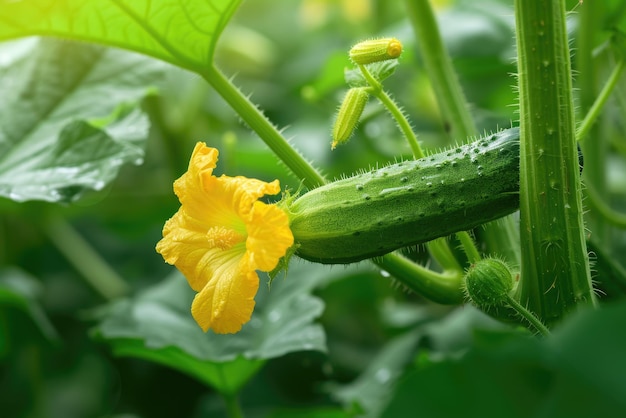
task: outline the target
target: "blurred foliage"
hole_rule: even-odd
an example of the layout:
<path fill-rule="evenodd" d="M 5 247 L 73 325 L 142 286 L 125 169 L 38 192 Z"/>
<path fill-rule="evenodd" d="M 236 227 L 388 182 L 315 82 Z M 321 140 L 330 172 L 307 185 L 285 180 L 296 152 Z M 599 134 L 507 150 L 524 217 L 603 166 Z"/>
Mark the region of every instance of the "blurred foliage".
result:
<path fill-rule="evenodd" d="M 454 309 L 433 304 L 396 286 L 388 276 L 364 263 L 349 268 L 317 266 L 296 259 L 285 277 L 279 276 L 257 296 L 259 307 L 248 329 L 228 340 L 200 332 L 186 308 L 192 296 L 183 279 L 153 250 L 164 222 L 179 208 L 171 183 L 184 172 L 196 140 L 221 149 L 218 172 L 274 180 L 296 191 L 301 184 L 198 75 L 119 50 L 59 42 L 26 40 L 1 45 L 0 82 L 4 101 L 0 104 L 1 132 L 20 126 L 12 153 L 5 151 L 6 137 L 0 136 L 0 230 L 0 413 L 1 417 L 175 417 L 227 416 L 222 395 L 237 394 L 246 417 L 459 416 L 624 416 L 626 358 L 624 280 L 626 233 L 612 227 L 595 250 L 600 288 L 612 304 L 597 312 L 583 312 L 561 325 L 549 339 L 541 340 L 492 320 L 469 306 Z M 281 128 L 296 147 L 333 179 L 411 154 L 394 125 L 373 100 L 365 110 L 365 117 L 350 145 L 330 152 L 330 133 L 334 112 L 346 89 L 344 75 L 349 47 L 358 40 L 384 34 L 402 39 L 406 51 L 386 87 L 409 114 L 425 148 L 434 149 L 465 138 L 450 138 L 446 133 L 401 2 L 377 0 L 258 0 L 243 2 L 217 44 L 215 60 L 221 69 Z M 437 1 L 442 33 L 480 130 L 493 130 L 516 121 L 514 25 L 511 0 Z M 626 212 L 625 132 L 626 82 L 623 78 L 597 129 L 613 143 L 606 168 L 612 207 Z M 129 285 L 129 293 L 109 301 L 85 278 L 90 266 L 78 268 L 76 262 L 84 253 L 87 246 Z M 69 162 L 83 173 L 103 171 L 109 184 L 84 183 L 65 175 L 60 184 L 46 172 L 45 152 L 62 145 Z M 599 47 L 617 30 L 626 31 L 626 8 L 620 0 L 606 1 L 596 42 Z M 50 219 L 61 219 L 78 234 L 78 247 L 60 248 L 58 230 L 50 229 Z M 103 146 L 91 161 L 77 161 L 71 151 L 80 138 Z M 34 198 L 67 204 L 10 200 L 13 183 L 31 186 Z M 597 65 L 600 69 L 613 61 L 608 49 L 599 50 Z M 576 37 L 578 0 L 572 0 L 572 43 Z M 84 94 L 71 109 L 63 109 L 63 97 Z M 40 168 L 35 178 L 19 179 L 20 169 Z M 411 256 L 426 262 L 422 249 L 410 249 Z M 121 152 L 125 157 L 114 163 L 105 159 Z M 96 80 L 76 75 L 82 68 Z"/>

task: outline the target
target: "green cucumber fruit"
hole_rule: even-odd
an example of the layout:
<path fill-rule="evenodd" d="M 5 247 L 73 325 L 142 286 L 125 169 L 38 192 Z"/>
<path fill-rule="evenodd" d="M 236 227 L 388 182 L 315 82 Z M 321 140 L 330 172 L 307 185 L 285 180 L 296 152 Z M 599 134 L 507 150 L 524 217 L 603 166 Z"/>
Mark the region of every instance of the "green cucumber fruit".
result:
<path fill-rule="evenodd" d="M 385 254 L 400 248 L 425 242 L 460 231 L 468 230 L 511 213 L 519 208 L 519 128 L 511 128 L 479 139 L 471 143 L 443 151 L 418 160 L 402 162 L 327 184 L 303 194 L 287 205 L 293 234 L 297 245 L 296 254 L 302 258 L 325 264 L 345 264 Z"/>

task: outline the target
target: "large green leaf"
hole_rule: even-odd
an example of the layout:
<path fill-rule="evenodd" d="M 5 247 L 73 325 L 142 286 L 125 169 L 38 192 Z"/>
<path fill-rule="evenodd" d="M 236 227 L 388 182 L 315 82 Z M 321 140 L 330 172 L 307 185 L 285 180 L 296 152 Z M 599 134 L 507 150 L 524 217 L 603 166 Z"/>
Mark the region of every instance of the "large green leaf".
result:
<path fill-rule="evenodd" d="M 488 332 L 478 333 L 473 347 L 461 358 L 432 362 L 408 373 L 398 385 L 395 396 L 382 416 L 397 418 L 418 416 L 439 417 L 461 416 L 470 417 L 541 417 L 547 416 L 578 417 L 598 416 L 607 417 L 623 417 L 626 411 L 626 387 L 623 380 L 626 375 L 626 332 L 624 328 L 626 303 L 606 307 L 598 311 L 581 312 L 569 318 L 568 322 L 546 339 L 531 338 L 518 333 Z"/>
<path fill-rule="evenodd" d="M 323 306 L 321 300 L 311 295 L 312 289 L 323 281 L 343 276 L 347 270 L 331 270 L 326 266 L 315 265 L 293 262 L 287 278 L 277 278 L 270 289 L 262 284 L 256 298 L 257 304 L 252 318 L 239 333 L 231 335 L 218 335 L 211 332 L 204 333 L 191 317 L 190 308 L 194 293 L 188 286 L 185 280 L 178 272 L 134 299 L 117 302 L 110 307 L 95 331 L 95 335 L 109 344 L 118 355 L 130 355 L 155 361 L 191 375 L 225 393 L 235 393 L 265 360 L 281 356 L 291 352 L 307 350 L 326 351 L 325 336 L 322 327 L 313 321 L 322 314 Z"/>
<path fill-rule="evenodd" d="M 126 1 L 122 0 L 32 0 L 26 1 L 0 0 L 0 39 L 8 39 L 36 35 L 66 37 L 100 43 L 132 50 L 158 58 L 189 69 L 199 69 L 211 64 L 216 41 L 228 21 L 242 0 L 161 0 L 157 1 L 145 0 Z"/>
<path fill-rule="evenodd" d="M 151 91 L 150 86 L 160 80 L 166 66 L 155 60 L 117 50 L 50 39 L 5 44 L 2 48 L 9 58 L 0 69 L 0 90 L 5 95 L 0 103 L 0 195 L 19 201 L 31 200 L 72 201 L 87 189 L 99 190 L 114 178 L 123 163 L 141 163 L 149 126 L 147 118 L 138 108 L 140 100 Z"/>

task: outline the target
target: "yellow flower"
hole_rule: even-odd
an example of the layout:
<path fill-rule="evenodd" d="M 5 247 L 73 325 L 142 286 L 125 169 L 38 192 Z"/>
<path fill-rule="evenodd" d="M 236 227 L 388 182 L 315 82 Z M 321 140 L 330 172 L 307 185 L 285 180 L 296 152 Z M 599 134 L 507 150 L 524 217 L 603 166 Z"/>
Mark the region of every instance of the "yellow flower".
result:
<path fill-rule="evenodd" d="M 268 183 L 259 180 L 242 177 L 213 176 L 212 172 L 216 166 L 218 151 L 198 142 L 193 152 L 187 172 L 174 182 L 174 190 L 182 205 L 175 215 L 167 221 L 163 229 L 163 238 L 155 247 L 167 263 L 175 265 L 185 276 L 193 289 L 198 292 L 192 304 L 191 311 L 194 318 L 205 332 L 210 328 L 217 333 L 236 333 L 250 318 L 255 304 L 254 299 L 259 286 L 259 280 L 256 270 L 269 271 L 276 267 L 279 260 L 293 243 L 288 216 L 275 205 L 267 204 L 257 200 L 267 194 L 276 194 L 280 192 L 279 180 Z"/>

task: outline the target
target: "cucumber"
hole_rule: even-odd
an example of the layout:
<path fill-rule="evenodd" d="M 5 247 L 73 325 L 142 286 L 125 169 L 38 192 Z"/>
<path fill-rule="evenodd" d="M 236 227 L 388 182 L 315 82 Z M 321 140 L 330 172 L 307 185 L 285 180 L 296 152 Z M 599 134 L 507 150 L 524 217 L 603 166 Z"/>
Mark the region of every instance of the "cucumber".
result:
<path fill-rule="evenodd" d="M 519 128 L 511 128 L 479 139 L 471 143 L 443 151 L 418 160 L 402 162 L 333 182 L 307 192 L 288 203 L 286 207 L 290 217 L 290 226 L 297 244 L 296 255 L 307 260 L 328 264 L 345 264 L 386 254 L 400 248 L 425 242 L 460 231 L 468 230 L 511 213 L 519 208 Z"/>

